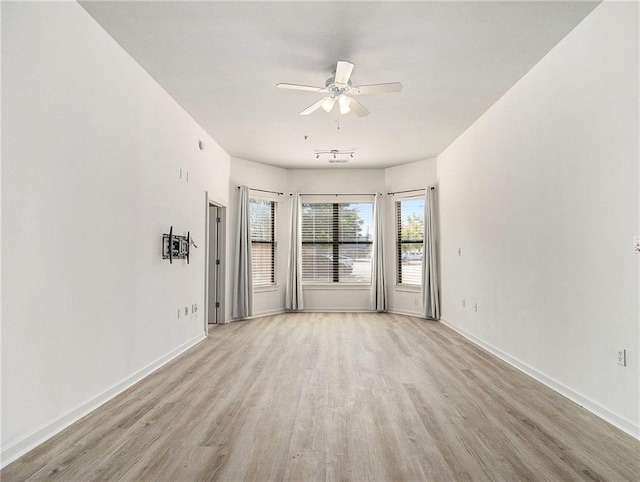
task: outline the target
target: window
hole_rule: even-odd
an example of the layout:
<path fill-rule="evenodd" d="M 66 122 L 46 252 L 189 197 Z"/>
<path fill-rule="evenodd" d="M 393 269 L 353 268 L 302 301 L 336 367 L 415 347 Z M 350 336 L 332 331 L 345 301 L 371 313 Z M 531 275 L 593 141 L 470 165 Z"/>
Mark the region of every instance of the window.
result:
<path fill-rule="evenodd" d="M 422 265 L 424 242 L 424 209 L 425 203 L 424 198 L 415 198 L 413 199 L 400 200 L 395 203 L 396 208 L 397 242 L 397 284 L 420 286 L 422 283 Z"/>
<path fill-rule="evenodd" d="M 351 283 L 371 283 L 371 258 L 373 219 L 373 202 L 337 203 L 318 203 L 302 202 L 302 282 Z"/>
<path fill-rule="evenodd" d="M 252 278 L 254 287 L 271 285 L 275 284 L 276 279 L 275 272 L 275 257 L 276 253 L 275 228 L 276 202 L 268 200 L 251 198 L 250 203 Z"/>

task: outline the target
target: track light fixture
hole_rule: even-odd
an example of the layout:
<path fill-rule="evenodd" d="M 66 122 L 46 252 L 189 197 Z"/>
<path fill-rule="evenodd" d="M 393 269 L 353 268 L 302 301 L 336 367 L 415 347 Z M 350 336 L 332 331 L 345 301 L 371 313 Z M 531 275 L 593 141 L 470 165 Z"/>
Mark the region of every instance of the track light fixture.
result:
<path fill-rule="evenodd" d="M 348 158 L 353 159 L 355 154 L 355 150 L 345 150 L 331 149 L 333 150 L 316 151 L 315 158 L 319 160 L 321 156 L 326 156 L 328 160 L 346 159 Z"/>

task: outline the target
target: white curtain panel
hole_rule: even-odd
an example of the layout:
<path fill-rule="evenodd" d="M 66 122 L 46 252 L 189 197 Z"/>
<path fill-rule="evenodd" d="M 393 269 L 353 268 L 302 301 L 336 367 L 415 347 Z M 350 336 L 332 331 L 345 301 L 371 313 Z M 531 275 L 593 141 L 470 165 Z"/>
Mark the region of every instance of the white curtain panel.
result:
<path fill-rule="evenodd" d="M 422 273 L 422 294 L 424 317 L 431 319 L 438 320 L 440 316 L 439 285 L 438 276 L 437 246 L 436 241 L 437 236 L 436 229 L 436 188 L 432 186 L 426 189 L 425 197 L 424 230 L 424 243 Z"/>
<path fill-rule="evenodd" d="M 301 201 L 299 193 L 293 193 L 291 201 L 291 233 L 289 247 L 288 271 L 286 287 L 286 295 L 285 305 L 287 310 L 294 311 L 298 311 L 304 308 L 303 300 L 302 277 L 302 260 L 301 213 Z"/>
<path fill-rule="evenodd" d="M 387 311 L 387 299 L 385 273 L 384 258 L 384 248 L 383 239 L 384 235 L 383 216 L 383 199 L 382 194 L 376 193 L 374 197 L 374 212 L 373 217 L 374 221 L 373 232 L 372 263 L 371 286 L 371 308 L 376 311 Z"/>
<path fill-rule="evenodd" d="M 232 317 L 237 319 L 252 316 L 252 274 L 251 251 L 251 232 L 250 217 L 249 188 L 241 185 L 238 206 L 237 242 L 234 263 L 234 277 L 232 297 Z"/>

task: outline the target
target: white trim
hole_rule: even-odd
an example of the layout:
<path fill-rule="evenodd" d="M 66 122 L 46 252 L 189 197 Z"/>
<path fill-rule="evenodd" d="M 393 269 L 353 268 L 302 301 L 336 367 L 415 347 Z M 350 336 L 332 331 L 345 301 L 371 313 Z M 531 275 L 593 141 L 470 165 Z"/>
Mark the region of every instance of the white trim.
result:
<path fill-rule="evenodd" d="M 210 235 L 209 231 L 210 227 L 209 219 L 210 215 L 210 209 L 213 204 L 210 201 L 208 191 L 205 191 L 205 229 L 204 252 L 205 263 L 204 264 L 204 304 L 203 308 L 204 328 L 204 334 L 208 335 L 208 306 L 209 276 L 209 264 L 210 252 L 209 245 Z"/>
<path fill-rule="evenodd" d="M 422 193 L 413 193 L 415 192 L 404 193 L 393 200 L 394 238 L 395 238 L 394 249 L 394 276 L 395 280 L 394 287 L 395 291 L 411 291 L 422 292 L 423 275 L 419 284 L 407 283 L 402 283 L 398 281 L 400 277 L 399 275 L 402 267 L 401 243 L 398 242 L 401 235 L 401 224 L 398 223 L 398 205 L 405 201 L 424 200 L 426 205 L 425 197 L 426 187 Z M 423 257 L 426 251 L 425 234 L 424 229 L 426 228 L 426 224 L 423 228 L 423 238 L 421 242 L 423 253 Z M 421 261 L 422 266 L 425 261 Z"/>
<path fill-rule="evenodd" d="M 420 188 L 413 191 L 404 193 L 400 193 L 392 195 L 391 198 L 394 202 L 416 199 L 424 199 L 426 190 L 428 188 Z"/>
<path fill-rule="evenodd" d="M 226 317 L 225 313 L 226 309 L 225 296 L 224 296 L 226 284 L 226 238 L 227 234 L 226 219 L 226 205 L 217 203 L 207 190 L 205 192 L 206 205 L 205 210 L 206 214 L 205 225 L 205 261 L 204 322 L 204 333 L 208 336 L 209 326 L 209 274 L 211 255 L 209 247 L 210 237 L 210 227 L 209 219 L 211 206 L 217 208 L 217 213 L 220 220 L 217 241 L 217 249 L 220 256 L 220 264 L 218 268 L 218 277 L 216 289 L 219 295 L 219 305 L 216 318 L 217 323 L 224 324 Z"/>
<path fill-rule="evenodd" d="M 371 289 L 371 283 L 357 283 L 339 282 L 329 283 L 307 282 L 302 283 L 303 290 L 362 290 L 367 291 Z"/>
<path fill-rule="evenodd" d="M 378 313 L 378 311 L 368 309 L 338 308 L 313 308 L 309 309 L 305 309 L 297 311 L 291 311 L 280 309 L 272 310 L 253 315 L 249 317 L 232 319 L 230 322 L 236 322 L 255 319 L 280 314 L 314 313 Z"/>
<path fill-rule="evenodd" d="M 332 204 L 337 203 L 341 204 L 358 203 L 369 203 L 373 204 L 374 194 L 334 194 L 318 195 L 310 193 L 300 194 L 301 203 L 314 204 Z"/>
<path fill-rule="evenodd" d="M 640 440 L 640 427 L 629 420 L 612 412 L 585 396 L 575 391 L 558 381 L 542 373 L 495 347 L 478 338 L 452 323 L 444 319 L 440 319 L 441 323 L 455 331 L 476 345 L 489 352 L 515 368 L 526 374 L 589 411 L 600 418 L 635 438 Z"/>
<path fill-rule="evenodd" d="M 0 468 L 4 467 L 71 425 L 78 420 L 101 406 L 164 365 L 205 339 L 204 333 L 199 333 L 198 335 L 129 376 L 109 388 L 100 394 L 52 421 L 44 424 L 33 432 L 3 446 L 0 455 Z"/>
<path fill-rule="evenodd" d="M 397 282 L 394 286 L 394 291 L 401 292 L 421 293 L 421 285 L 403 284 L 397 284 Z"/>
<path fill-rule="evenodd" d="M 275 193 L 262 191 L 260 190 L 255 190 L 249 187 L 249 195 L 250 199 L 254 199 L 271 201 L 277 203 L 282 202 L 281 195 Z"/>
<path fill-rule="evenodd" d="M 264 196 L 252 196 L 250 191 L 249 197 L 250 201 L 253 199 L 255 200 L 273 202 L 273 230 L 272 234 L 273 242 L 269 244 L 273 244 L 273 258 L 272 262 L 273 274 L 273 279 L 278 280 L 278 247 L 277 242 L 278 220 L 279 216 L 278 209 L 279 209 L 278 204 L 279 200 Z M 253 284 L 253 293 L 264 291 L 270 291 L 279 289 L 277 282 L 259 285 Z M 278 197 L 278 194 L 260 192 L 260 194 L 266 194 L 266 195 Z M 253 240 L 250 235 L 250 249 L 253 250 Z M 251 274 L 253 282 L 254 272 Z"/>
<path fill-rule="evenodd" d="M 253 290 L 254 293 L 266 292 L 277 291 L 281 288 L 278 284 L 269 284 L 267 285 L 254 285 Z"/>
<path fill-rule="evenodd" d="M 427 320 L 426 319 L 422 313 L 418 312 L 412 312 L 403 310 L 393 309 L 389 309 L 386 313 L 410 316 L 419 318 Z"/>
<path fill-rule="evenodd" d="M 311 308 L 302 310 L 299 312 L 308 313 L 379 313 L 378 311 L 369 309 L 347 308 L 333 307 L 335 308 Z"/>
<path fill-rule="evenodd" d="M 268 316 L 287 313 L 289 312 L 284 309 L 278 308 L 276 309 L 270 310 L 257 313 L 248 317 L 240 318 L 234 318 L 223 324 L 247 320 L 251 320 Z"/>
<path fill-rule="evenodd" d="M 220 207 L 226 208 L 228 203 L 227 201 L 212 194 L 207 191 L 206 190 L 207 196 L 207 198 L 210 204 L 214 204 Z"/>

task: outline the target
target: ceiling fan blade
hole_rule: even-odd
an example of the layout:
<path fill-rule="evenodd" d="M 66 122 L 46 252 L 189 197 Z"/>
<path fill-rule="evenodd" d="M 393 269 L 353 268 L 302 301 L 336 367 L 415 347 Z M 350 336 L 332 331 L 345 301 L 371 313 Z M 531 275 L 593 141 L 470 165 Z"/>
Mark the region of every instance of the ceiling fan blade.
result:
<path fill-rule="evenodd" d="M 282 83 L 278 83 L 277 87 L 282 89 L 297 90 L 305 91 L 320 92 L 326 92 L 326 88 L 310 86 L 294 84 Z"/>
<path fill-rule="evenodd" d="M 334 83 L 339 86 L 345 86 L 348 84 L 354 65 L 349 62 L 345 61 L 338 61 L 335 74 Z"/>
<path fill-rule="evenodd" d="M 395 82 L 391 83 L 387 83 L 367 85 L 360 86 L 351 88 L 351 94 L 370 94 L 381 93 L 400 92 L 404 86 L 399 82 Z"/>
<path fill-rule="evenodd" d="M 330 98 L 331 97 L 326 97 L 316 102 L 299 113 L 299 115 L 308 115 L 312 113 L 321 107 L 326 100 Z"/>
<path fill-rule="evenodd" d="M 369 111 L 361 104 L 355 99 L 354 98 L 350 98 L 349 106 L 351 111 L 352 111 L 359 117 L 363 117 L 369 114 Z"/>

